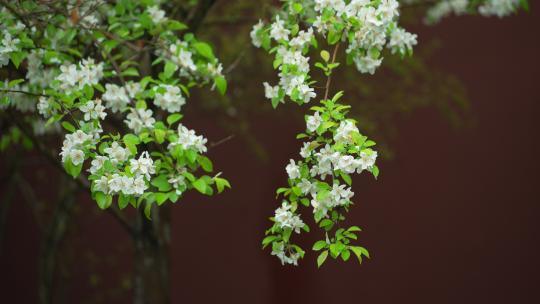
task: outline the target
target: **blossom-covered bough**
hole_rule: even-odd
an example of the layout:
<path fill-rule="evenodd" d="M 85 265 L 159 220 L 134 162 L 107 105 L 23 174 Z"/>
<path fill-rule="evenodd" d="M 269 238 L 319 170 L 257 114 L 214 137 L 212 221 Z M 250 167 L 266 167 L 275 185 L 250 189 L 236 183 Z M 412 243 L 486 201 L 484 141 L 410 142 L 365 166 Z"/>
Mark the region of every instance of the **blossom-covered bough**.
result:
<path fill-rule="evenodd" d="M 134 238 L 137 250 L 146 251 L 135 265 L 148 270 L 167 270 L 165 258 L 155 257 L 154 264 L 148 263 L 150 255 L 165 251 L 144 248 L 150 244 L 164 244 L 168 238 L 168 230 L 159 228 L 160 212 L 179 200 L 190 189 L 210 196 L 231 186 L 215 169 L 205 153 L 213 147 L 207 140 L 182 122 L 184 108 L 194 87 L 226 94 L 227 85 L 221 65 L 209 44 L 198 39 L 194 34 L 208 10 L 217 0 L 180 1 L 168 2 L 155 0 L 119 1 L 94 0 L 16 1 L 0 0 L 0 116 L 10 124 L 0 124 L 0 151 L 18 143 L 36 149 L 74 179 L 78 186 L 90 192 L 99 207 L 114 215 Z M 306 252 L 292 241 L 294 235 L 311 230 L 299 211 L 306 207 L 323 233 L 312 249 L 320 253 L 317 260 L 319 267 L 329 257 L 348 260 L 353 253 L 359 260 L 369 256 L 368 250 L 357 244 L 359 226 L 344 226 L 345 215 L 353 204 L 352 178 L 355 174 L 370 173 L 376 178 L 380 172 L 375 163 L 378 156 L 375 145 L 356 125 L 342 92 L 332 93 L 332 77 L 344 64 L 353 65 L 360 73 L 372 75 L 382 63 L 385 56 L 411 56 L 418 37 L 399 26 L 400 9 L 404 6 L 422 6 L 427 8 L 425 22 L 431 24 L 448 15 L 474 14 L 502 17 L 528 7 L 526 0 L 299 0 L 282 0 L 282 5 L 254 26 L 250 34 L 254 46 L 263 49 L 272 57 L 279 80 L 263 82 L 264 93 L 274 107 L 289 101 L 301 105 L 317 102 L 305 117 L 306 129 L 297 137 L 304 142 L 297 159 L 291 159 L 286 166 L 288 184 L 276 191 L 280 201 L 262 244 L 284 263 L 296 265 Z M 136 224 L 129 223 L 119 210 L 130 206 L 138 210 Z M 55 151 L 44 145 L 59 137 Z M 136 299 L 141 299 L 139 282 L 135 280 Z M 160 276 L 148 277 L 146 283 L 159 282 Z"/>
<path fill-rule="evenodd" d="M 400 2 L 392 0 L 282 0 L 283 4 L 270 18 L 268 22 L 260 21 L 252 28 L 251 37 L 254 47 L 261 47 L 274 57 L 273 66 L 278 72 L 279 80 L 277 84 L 263 83 L 266 98 L 270 100 L 274 108 L 288 99 L 300 105 L 319 98 L 321 104 L 310 108 L 314 114 L 306 116 L 306 132 L 299 134 L 297 138 L 306 140 L 300 152 L 301 160 L 291 160 L 286 169 L 288 176 L 288 185 L 276 191 L 282 202 L 271 219 L 273 223 L 262 242 L 263 248 L 270 246 L 272 255 L 278 256 L 282 264 L 298 265 L 298 259 L 303 258 L 305 251 L 291 241 L 292 235 L 311 230 L 301 218 L 300 207 L 311 207 L 315 222 L 324 232 L 324 238 L 314 243 L 312 249 L 319 252 L 316 265 L 321 266 L 329 256 L 335 259 L 340 257 L 346 262 L 353 253 L 361 263 L 363 257 L 369 257 L 369 251 L 363 247 L 354 244 L 357 239 L 358 226 L 344 227 L 342 223 L 346 213 L 352 205 L 352 174 L 359 174 L 365 171 L 377 178 L 379 170 L 375 163 L 378 154 L 373 148 L 376 143 L 360 133 L 353 120 L 346 117 L 349 106 L 337 103 L 344 93 L 340 92 L 329 98 L 332 73 L 340 65 L 338 51 L 345 48 L 345 63 L 354 65 L 360 73 L 373 74 L 382 63 L 385 52 L 402 56 L 413 55 L 413 46 L 417 44 L 417 35 L 408 32 L 399 26 Z M 507 16 L 521 7 L 527 10 L 527 1 L 513 0 L 498 0 L 476 1 L 460 0 L 434 1 L 410 0 L 404 1 L 406 5 L 424 4 L 430 6 L 424 22 L 433 23 L 450 14 L 478 13 L 484 16 Z M 321 70 L 327 78 L 324 86 L 317 87 L 317 81 L 312 78 L 310 61 L 313 66 Z M 320 48 L 320 56 L 310 57 Z M 323 92 L 321 96 L 316 93 L 317 88 Z"/>
<path fill-rule="evenodd" d="M 168 298 L 167 284 L 151 287 L 167 276 L 168 260 L 165 256 L 169 238 L 166 204 L 178 202 L 184 194 L 192 189 L 205 195 L 220 193 L 230 186 L 229 182 L 214 170 L 212 162 L 205 154 L 213 145 L 182 122 L 184 107 L 193 88 L 211 89 L 225 95 L 227 85 L 221 65 L 209 44 L 200 40 L 193 34 L 206 14 L 208 1 L 193 1 L 175 6 L 159 1 L 88 1 L 67 0 L 63 1 L 0 1 L 0 114 L 3 123 L 0 144 L 1 151 L 17 143 L 35 148 L 60 169 L 75 179 L 76 185 L 89 192 L 99 207 L 113 215 L 132 237 L 136 254 L 134 289 L 135 302 L 159 303 Z M 135 218 L 119 211 L 129 206 L 137 209 Z M 48 298 L 47 284 L 43 284 L 43 298 Z M 49 147 L 50 142 L 58 142 L 55 151 Z"/>
<path fill-rule="evenodd" d="M 76 178 L 82 173 L 89 179 L 92 195 L 100 208 L 107 209 L 115 201 L 119 208 L 143 206 L 148 218 L 154 204 L 175 203 L 184 192 L 192 188 L 208 196 L 231 185 L 219 175 L 206 175 L 213 172 L 212 162 L 204 155 L 207 150 L 207 139 L 182 124 L 182 108 L 189 97 L 191 88 L 209 85 L 224 95 L 227 83 L 221 72 L 221 66 L 208 43 L 197 40 L 184 23 L 168 18 L 160 7 L 152 1 L 120 1 L 113 3 L 102 1 L 57 1 L 53 2 L 23 1 L 18 5 L 5 4 L 0 13 L 1 20 L 2 46 L 0 50 L 0 66 L 11 64 L 19 71 L 15 79 L 6 79 L 0 88 L 3 92 L 2 107 L 8 112 L 13 108 L 32 112 L 36 109 L 40 117 L 28 121 L 45 129 L 59 130 L 59 124 L 67 131 L 59 154 L 66 172 Z"/>

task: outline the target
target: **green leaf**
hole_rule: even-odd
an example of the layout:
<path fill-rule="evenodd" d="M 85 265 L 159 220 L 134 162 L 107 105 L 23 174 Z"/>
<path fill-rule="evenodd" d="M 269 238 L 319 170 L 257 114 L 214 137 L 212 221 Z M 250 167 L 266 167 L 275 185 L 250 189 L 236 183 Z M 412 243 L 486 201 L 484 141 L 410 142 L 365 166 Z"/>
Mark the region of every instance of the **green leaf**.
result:
<path fill-rule="evenodd" d="M 303 7 L 300 3 L 296 2 L 294 3 L 293 4 L 293 8 L 297 13 L 301 13 L 303 9 Z"/>
<path fill-rule="evenodd" d="M 345 182 L 350 186 L 352 185 L 352 180 L 349 174 L 342 172 L 340 172 L 340 175 Z"/>
<path fill-rule="evenodd" d="M 170 61 L 166 61 L 163 74 L 165 80 L 171 78 L 171 77 L 175 71 L 176 71 L 177 67 L 175 64 Z"/>
<path fill-rule="evenodd" d="M 323 263 L 324 263 L 327 258 L 328 254 L 328 250 L 324 250 L 326 251 L 321 252 L 318 257 L 317 260 L 317 265 L 319 269 Z"/>
<path fill-rule="evenodd" d="M 151 184 L 152 185 L 156 187 L 159 191 L 164 192 L 171 190 L 171 186 L 168 181 L 168 179 L 166 175 L 162 174 L 152 179 Z"/>
<path fill-rule="evenodd" d="M 273 98 L 271 102 L 273 109 L 276 109 L 280 102 L 281 101 L 279 97 L 274 97 L 276 98 Z"/>
<path fill-rule="evenodd" d="M 214 79 L 214 82 L 218 90 L 221 95 L 225 95 L 227 88 L 227 82 L 224 76 L 219 76 Z"/>
<path fill-rule="evenodd" d="M 68 157 L 64 163 L 64 167 L 67 173 L 73 177 L 73 178 L 77 178 L 79 175 L 82 169 L 83 163 L 80 164 L 76 166 L 72 163 L 70 159 Z"/>
<path fill-rule="evenodd" d="M 347 261 L 350 257 L 350 251 L 348 250 L 344 250 L 341 254 L 341 256 L 343 260 L 343 261 Z"/>
<path fill-rule="evenodd" d="M 92 86 L 90 85 L 86 85 L 83 87 L 83 91 L 86 98 L 91 99 L 92 99 L 94 94 L 94 90 Z"/>
<path fill-rule="evenodd" d="M 374 165 L 371 170 L 372 173 L 376 180 L 378 178 L 379 174 L 379 168 L 375 165 Z"/>
<path fill-rule="evenodd" d="M 140 142 L 139 138 L 133 134 L 126 134 L 123 138 L 123 140 L 126 146 L 132 154 L 136 154 L 137 153 L 137 149 L 136 147 Z"/>
<path fill-rule="evenodd" d="M 357 226 L 351 226 L 351 227 L 347 229 L 347 231 L 351 232 L 362 231 L 360 230 L 362 229 Z"/>
<path fill-rule="evenodd" d="M 330 244 L 329 248 L 330 250 L 331 255 L 335 257 L 336 257 L 340 254 L 341 250 L 340 252 L 340 246 L 338 244 L 334 243 L 335 244 Z"/>
<path fill-rule="evenodd" d="M 190 163 L 194 163 L 196 161 L 197 157 L 197 152 L 191 149 L 189 149 L 185 151 L 185 154 Z"/>
<path fill-rule="evenodd" d="M 27 54 L 26 52 L 13 52 L 10 54 L 10 58 L 12 62 L 18 70 L 20 64 L 25 58 Z"/>
<path fill-rule="evenodd" d="M 171 125 L 180 120 L 183 116 L 182 114 L 176 113 L 174 114 L 172 114 L 167 117 L 167 122 L 170 126 Z"/>
<path fill-rule="evenodd" d="M 169 30 L 183 30 L 188 28 L 189 27 L 185 24 L 176 20 L 169 20 L 168 23 L 167 28 L 168 26 Z"/>
<path fill-rule="evenodd" d="M 65 121 L 61 123 L 62 127 L 68 131 L 71 132 L 75 132 L 76 130 L 76 128 L 70 123 L 66 121 Z"/>
<path fill-rule="evenodd" d="M 125 70 L 120 74 L 123 76 L 137 76 L 135 77 L 139 76 L 139 72 L 134 67 L 130 67 L 132 68 L 129 68 Z"/>
<path fill-rule="evenodd" d="M 103 93 L 105 92 L 105 88 L 100 84 L 98 83 L 93 86 L 99 91 Z"/>
<path fill-rule="evenodd" d="M 95 199 L 97 203 L 99 208 L 103 210 L 108 208 L 111 205 L 112 201 L 112 196 L 106 194 L 102 192 L 95 192 Z"/>
<path fill-rule="evenodd" d="M 217 190 L 218 188 L 218 193 L 222 193 L 225 188 L 231 188 L 231 186 L 228 180 L 222 178 L 216 177 L 214 179 L 216 184 Z"/>
<path fill-rule="evenodd" d="M 215 57 L 213 53 L 212 48 L 207 43 L 203 42 L 196 42 L 198 43 L 194 43 L 193 46 L 197 51 L 200 55 L 205 57 L 208 59 L 213 60 Z"/>
<path fill-rule="evenodd" d="M 198 191 L 203 194 L 206 194 L 207 184 L 202 178 L 198 178 L 200 179 L 195 180 L 192 184 L 194 188 Z"/>
<path fill-rule="evenodd" d="M 147 201 L 145 206 L 144 213 L 148 220 L 151 220 L 151 215 L 152 203 L 151 201 Z"/>
<path fill-rule="evenodd" d="M 326 241 L 320 240 L 318 241 L 314 244 L 312 249 L 315 251 L 318 251 L 326 247 L 327 245 Z"/>
<path fill-rule="evenodd" d="M 14 87 L 19 84 L 24 82 L 24 79 L 17 79 L 9 81 L 8 86 L 8 88 L 10 88 Z"/>
<path fill-rule="evenodd" d="M 166 131 L 161 129 L 154 129 L 154 133 L 155 137 L 157 143 L 161 144 L 163 143 L 165 139 Z"/>
<path fill-rule="evenodd" d="M 331 230 L 334 224 L 334 222 L 332 220 L 328 219 L 324 219 L 319 223 L 319 227 L 323 228 L 327 231 Z"/>
<path fill-rule="evenodd" d="M 323 49 L 320 53 L 321 58 L 326 62 L 328 62 L 330 59 L 330 55 L 328 51 L 324 50 Z"/>
<path fill-rule="evenodd" d="M 130 196 L 127 196 L 123 194 L 119 194 L 118 199 L 118 205 L 121 210 L 125 208 L 128 205 L 131 198 Z"/>
<path fill-rule="evenodd" d="M 208 157 L 204 156 L 199 156 L 198 161 L 204 171 L 208 172 L 212 172 L 213 170 L 213 165 L 211 161 Z"/>
<path fill-rule="evenodd" d="M 270 243 L 275 240 L 279 238 L 278 236 L 272 235 L 270 236 L 268 236 L 264 238 L 262 242 L 263 248 L 263 249 Z"/>
<path fill-rule="evenodd" d="M 169 198 L 169 197 L 168 193 L 156 193 L 155 195 L 156 201 L 159 207 L 160 206 Z"/>
<path fill-rule="evenodd" d="M 341 38 L 341 31 L 330 30 L 328 36 L 327 40 L 330 45 L 333 45 L 337 43 Z"/>
<path fill-rule="evenodd" d="M 366 256 L 366 257 L 370 258 L 369 253 L 366 249 L 360 246 L 349 246 L 348 248 L 356 255 L 360 263 L 362 262 L 362 255 Z"/>

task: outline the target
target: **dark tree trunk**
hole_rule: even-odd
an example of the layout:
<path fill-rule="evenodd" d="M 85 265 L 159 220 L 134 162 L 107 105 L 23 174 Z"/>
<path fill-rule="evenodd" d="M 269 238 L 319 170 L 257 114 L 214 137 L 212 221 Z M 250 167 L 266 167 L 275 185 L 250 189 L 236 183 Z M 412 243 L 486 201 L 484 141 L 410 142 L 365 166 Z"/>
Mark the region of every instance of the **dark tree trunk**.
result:
<path fill-rule="evenodd" d="M 59 246 L 65 235 L 68 227 L 68 223 L 71 217 L 75 199 L 75 192 L 72 185 L 69 183 L 65 186 L 66 191 L 60 199 L 58 203 L 50 224 L 44 232 L 39 259 L 39 285 L 38 290 L 40 303 L 45 304 L 53 303 L 53 288 L 56 266 L 56 260 Z M 67 184 L 60 182 L 61 185 Z"/>
<path fill-rule="evenodd" d="M 152 212 L 152 220 L 148 220 L 143 213 L 144 208 L 140 208 L 137 220 L 139 234 L 138 232 L 134 237 L 135 252 L 134 267 L 135 271 L 134 278 L 134 304 L 161 304 L 170 303 L 169 257 L 170 229 L 170 207 L 165 205 L 158 208 L 154 204 Z"/>

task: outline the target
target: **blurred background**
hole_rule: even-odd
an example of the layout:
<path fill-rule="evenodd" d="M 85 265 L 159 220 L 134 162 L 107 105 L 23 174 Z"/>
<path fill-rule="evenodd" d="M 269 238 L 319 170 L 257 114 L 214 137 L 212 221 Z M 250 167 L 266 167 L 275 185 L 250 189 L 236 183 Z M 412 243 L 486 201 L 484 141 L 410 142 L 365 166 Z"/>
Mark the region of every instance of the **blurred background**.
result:
<path fill-rule="evenodd" d="M 226 98 L 200 91 L 188 101 L 185 124 L 208 137 L 211 142 L 235 136 L 208 151 L 215 167 L 231 181 L 233 188 L 220 195 L 206 198 L 191 192 L 172 208 L 170 260 L 171 303 L 397 303 L 540 303 L 538 287 L 540 244 L 539 154 L 540 76 L 540 12 L 532 2 L 531 12 L 503 19 L 474 17 L 449 18 L 429 28 L 418 22 L 421 11 L 405 10 L 403 18 L 405 27 L 420 36 L 414 57 L 402 60 L 388 56 L 376 76 L 361 76 L 353 67 L 340 67 L 334 91 L 345 90 L 344 102 L 352 105 L 362 132 L 379 142 L 382 156 L 378 161 L 381 173 L 377 182 L 367 175 L 355 177 L 355 206 L 350 212 L 346 223 L 362 227 L 360 242 L 373 256 L 360 265 L 353 258 L 348 263 L 328 261 L 317 271 L 315 256 L 309 249 L 298 267 L 285 267 L 259 245 L 277 204 L 274 190 L 286 183 L 285 166 L 290 158 L 297 158 L 301 142 L 294 137 L 304 128 L 302 117 L 309 108 L 286 104 L 273 111 L 263 95 L 262 81 L 275 80 L 269 59 L 249 44 L 248 33 L 261 8 L 250 1 L 236 1 L 235 5 L 221 1 L 210 13 L 198 34 L 212 42 L 229 71 L 229 93 Z M 99 210 L 86 193 L 79 193 L 58 224 L 64 232 L 58 239 L 50 240 L 51 205 L 58 200 L 58 188 L 66 187 L 59 173 L 36 153 L 26 151 L 23 158 L 5 154 L 0 161 L 1 194 L 0 241 L 0 286 L 3 302 L 38 303 L 39 274 L 51 256 L 54 260 L 53 293 L 54 303 L 131 303 L 134 264 L 132 239 L 112 217 Z M 299 243 L 308 250 L 319 232 L 314 228 L 311 234 L 303 234 Z M 11 180 L 8 174 L 16 161 L 23 171 Z M 58 245 L 52 250 L 46 250 L 51 242 Z"/>

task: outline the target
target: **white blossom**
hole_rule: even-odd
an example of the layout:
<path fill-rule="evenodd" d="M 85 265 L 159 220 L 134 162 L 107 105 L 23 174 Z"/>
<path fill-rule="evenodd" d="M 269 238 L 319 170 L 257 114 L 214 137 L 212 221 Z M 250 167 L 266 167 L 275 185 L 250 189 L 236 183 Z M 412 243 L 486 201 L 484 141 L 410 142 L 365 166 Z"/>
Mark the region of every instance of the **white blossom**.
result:
<path fill-rule="evenodd" d="M 314 132 L 318 129 L 322 122 L 322 118 L 319 113 L 320 112 L 315 112 L 314 115 L 310 116 L 307 117 L 306 122 L 307 130 L 310 132 Z"/>
<path fill-rule="evenodd" d="M 354 61 L 358 70 L 362 73 L 368 73 L 372 75 L 374 74 L 376 69 L 380 66 L 382 62 L 382 58 L 380 59 L 374 59 L 370 56 L 364 56 L 362 57 L 356 57 L 355 56 Z"/>
<path fill-rule="evenodd" d="M 281 20 L 279 16 L 276 16 L 276 20 L 271 24 L 270 36 L 277 41 L 282 40 L 288 40 L 288 37 L 290 33 L 290 31 L 284 27 L 284 23 L 283 20 Z"/>
<path fill-rule="evenodd" d="M 263 83 L 265 90 L 265 96 L 266 98 L 271 100 L 279 96 L 279 86 L 271 86 L 266 82 Z"/>
<path fill-rule="evenodd" d="M 96 174 L 98 170 L 100 170 L 108 159 L 108 157 L 100 155 L 97 155 L 91 162 L 91 166 L 88 171 L 92 174 Z"/>
<path fill-rule="evenodd" d="M 154 104 L 159 107 L 171 113 L 179 112 L 181 108 L 185 103 L 185 98 L 181 95 L 181 90 L 178 86 L 168 85 L 163 85 L 156 89 L 156 94 L 154 98 Z M 164 88 L 165 92 L 161 93 Z"/>
<path fill-rule="evenodd" d="M 145 194 L 144 193 L 148 187 L 147 183 L 145 181 L 142 176 L 138 176 L 137 178 L 136 176 L 132 183 L 132 191 L 134 195 L 139 196 L 143 194 Z"/>
<path fill-rule="evenodd" d="M 301 176 L 299 168 L 293 159 L 291 159 L 289 164 L 286 167 L 287 174 L 288 174 L 290 179 L 295 179 L 300 177 Z"/>
<path fill-rule="evenodd" d="M 78 165 L 83 163 L 84 161 L 85 155 L 83 151 L 78 149 L 71 149 L 69 153 L 69 157 L 74 166 L 78 166 Z"/>
<path fill-rule="evenodd" d="M 105 113 L 105 108 L 102 104 L 102 103 L 101 99 L 97 99 L 94 101 L 89 101 L 85 104 L 80 107 L 80 111 L 84 113 L 84 120 L 88 121 L 94 119 L 99 119 L 104 120 L 107 115 L 106 111 Z"/>
<path fill-rule="evenodd" d="M 110 190 L 109 189 L 109 179 L 105 176 L 101 176 L 100 178 L 94 181 L 94 190 L 102 192 L 107 194 Z"/>
<path fill-rule="evenodd" d="M 389 44 L 388 42 L 387 47 L 391 49 L 393 54 L 397 52 L 403 54 L 412 49 L 413 46 L 417 44 L 417 35 L 408 32 L 401 28 L 397 28 L 392 32 Z"/>
<path fill-rule="evenodd" d="M 279 258 L 282 264 L 282 265 L 289 264 L 297 266 L 298 264 L 298 260 L 300 256 L 298 253 L 291 253 L 293 252 L 286 253 L 285 250 L 283 243 L 279 248 L 273 248 L 271 254 L 274 255 Z"/>
<path fill-rule="evenodd" d="M 62 158 L 62 162 L 66 161 L 68 157 L 71 158 L 74 156 L 77 158 L 77 162 L 84 161 L 84 152 L 82 156 L 83 160 L 81 161 L 81 155 L 78 151 L 83 152 L 81 151 L 86 144 L 92 140 L 92 136 L 80 130 L 78 130 L 70 134 L 66 134 L 60 154 Z M 73 158 L 71 162 L 75 164 Z M 72 152 L 77 150 L 77 152 Z"/>
<path fill-rule="evenodd" d="M 513 13 L 517 8 L 520 4 L 520 0 L 488 0 L 478 8 L 479 13 L 484 16 L 496 16 L 500 18 L 507 16 Z"/>
<path fill-rule="evenodd" d="M 138 159 L 131 159 L 130 162 L 131 172 L 137 176 L 143 176 L 147 178 L 148 179 L 150 179 L 150 175 L 155 174 L 155 169 L 152 158 L 150 157 L 148 152 L 144 151 L 140 156 Z"/>
<path fill-rule="evenodd" d="M 120 146 L 115 140 L 114 142 L 112 142 L 111 146 L 104 149 L 104 153 L 108 154 L 109 158 L 113 164 L 117 163 L 121 163 L 125 162 L 130 154 L 129 150 Z"/>
<path fill-rule="evenodd" d="M 365 150 L 360 152 L 360 167 L 357 171 L 367 170 L 371 169 L 374 165 L 377 157 L 378 156 L 376 151 L 369 150 Z"/>
<path fill-rule="evenodd" d="M 150 16 L 152 20 L 155 24 L 158 24 L 165 20 L 166 20 L 165 13 L 165 11 L 161 10 L 158 5 L 156 5 L 147 8 L 147 11 Z"/>
<path fill-rule="evenodd" d="M 132 130 L 137 134 L 141 132 L 143 128 L 147 128 L 152 129 L 156 121 L 152 115 L 153 114 L 152 110 L 148 109 L 147 110 L 139 108 L 135 109 L 136 108 L 130 108 L 130 113 L 126 117 L 124 121 L 128 126 Z"/>
<path fill-rule="evenodd" d="M 261 29 L 263 28 L 264 24 L 261 19 L 259 22 L 253 26 L 253 27 L 250 33 L 250 37 L 253 45 L 258 48 L 262 46 L 262 41 L 259 36 L 258 34 Z"/>
<path fill-rule="evenodd" d="M 303 146 L 300 151 L 300 153 L 301 157 L 306 158 L 310 156 L 312 151 L 310 145 L 311 147 L 311 143 L 305 142 L 303 145 Z"/>
<path fill-rule="evenodd" d="M 103 76 L 103 63 L 96 64 L 93 58 L 87 58 L 89 59 L 84 59 L 76 65 L 76 64 L 66 63 L 59 67 L 61 72 L 56 78 L 60 83 L 59 89 L 69 92 L 75 89 L 82 89 L 87 85 L 92 86 L 98 84 Z"/>
<path fill-rule="evenodd" d="M 314 29 L 310 28 L 306 31 L 302 30 L 298 32 L 297 37 L 293 38 L 290 42 L 290 46 L 295 47 L 300 49 L 311 42 L 311 40 L 313 37 L 313 30 Z"/>
<path fill-rule="evenodd" d="M 168 147 L 169 150 L 172 150 L 175 146 L 180 145 L 184 149 L 193 149 L 201 153 L 205 153 L 207 150 L 206 144 L 208 140 L 201 135 L 196 135 L 194 130 L 191 130 L 180 124 L 178 126 L 178 140 L 175 142 L 171 142 Z"/>
<path fill-rule="evenodd" d="M 291 207 L 287 202 L 283 202 L 282 206 L 275 210 L 274 220 L 279 224 L 281 228 L 289 228 L 296 232 L 296 233 L 300 233 L 300 229 L 305 225 L 298 215 L 296 215 L 291 211 Z"/>
<path fill-rule="evenodd" d="M 334 140 L 337 142 L 344 142 L 349 144 L 353 143 L 353 137 L 352 139 L 351 133 L 358 133 L 359 131 L 352 121 L 348 120 L 347 120 L 340 122 L 340 124 L 336 131 L 336 132 L 334 136 Z"/>
<path fill-rule="evenodd" d="M 130 100 L 125 88 L 114 84 L 106 84 L 105 87 L 106 91 L 102 96 L 102 100 L 106 101 L 106 107 L 110 109 L 114 113 L 121 111 L 125 109 Z"/>
<path fill-rule="evenodd" d="M 312 183 L 308 180 L 304 178 L 303 178 L 299 184 L 298 182 L 298 186 L 301 190 L 304 195 L 306 195 L 312 192 L 314 187 Z"/>

